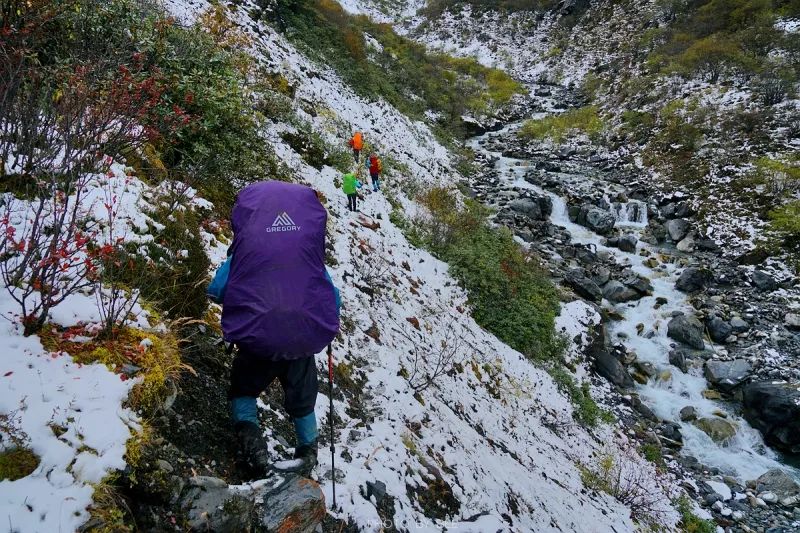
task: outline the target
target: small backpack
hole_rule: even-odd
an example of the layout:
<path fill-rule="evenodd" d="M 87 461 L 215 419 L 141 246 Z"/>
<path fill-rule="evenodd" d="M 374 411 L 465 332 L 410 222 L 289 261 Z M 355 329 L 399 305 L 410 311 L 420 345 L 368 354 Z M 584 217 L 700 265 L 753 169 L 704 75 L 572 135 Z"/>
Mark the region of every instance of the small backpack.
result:
<path fill-rule="evenodd" d="M 312 189 L 301 185 L 272 181 L 253 184 L 239 192 L 231 217 L 234 238 L 231 250 L 230 270 L 224 296 L 222 326 L 225 339 L 247 352 L 273 360 L 299 359 L 320 352 L 333 340 L 339 329 L 339 319 L 335 289 L 327 274 L 324 263 L 327 213 Z"/>

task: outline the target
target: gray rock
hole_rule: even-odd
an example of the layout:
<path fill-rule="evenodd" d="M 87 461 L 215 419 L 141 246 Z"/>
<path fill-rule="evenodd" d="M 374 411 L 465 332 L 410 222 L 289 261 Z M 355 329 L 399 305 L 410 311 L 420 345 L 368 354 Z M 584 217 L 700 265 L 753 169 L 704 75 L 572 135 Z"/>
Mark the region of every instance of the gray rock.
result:
<path fill-rule="evenodd" d="M 577 220 L 578 223 L 588 228 L 601 235 L 606 235 L 615 227 L 616 220 L 613 214 L 598 207 L 588 204 L 584 204 L 581 208 Z"/>
<path fill-rule="evenodd" d="M 617 243 L 617 247 L 621 250 L 625 252 L 632 253 L 636 253 L 636 247 L 638 240 L 636 236 L 631 234 L 626 234 L 619 238 Z"/>
<path fill-rule="evenodd" d="M 739 317 L 734 317 L 730 320 L 730 324 L 734 332 L 738 333 L 742 333 L 747 331 L 751 327 L 746 321 Z"/>
<path fill-rule="evenodd" d="M 727 322 L 718 317 L 714 317 L 707 321 L 706 326 L 712 340 L 717 343 L 724 343 L 729 336 L 733 333 L 733 327 Z"/>
<path fill-rule="evenodd" d="M 800 330 L 800 313 L 786 313 L 784 320 L 784 324 L 788 329 L 795 330 Z"/>
<path fill-rule="evenodd" d="M 724 445 L 734 436 L 738 428 L 735 424 L 725 419 L 718 417 L 703 417 L 692 423 L 712 438 L 716 442 Z"/>
<path fill-rule="evenodd" d="M 681 421 L 687 422 L 688 421 L 692 421 L 697 419 L 697 414 L 696 409 L 692 406 L 686 406 L 680 410 L 680 417 Z"/>
<path fill-rule="evenodd" d="M 776 280 L 768 274 L 760 270 L 756 270 L 752 273 L 751 280 L 756 288 L 763 292 L 770 292 L 776 290 L 778 287 Z"/>
<path fill-rule="evenodd" d="M 596 302 L 602 301 L 603 293 L 599 286 L 587 277 L 585 270 L 577 268 L 567 272 L 564 279 L 567 285 L 571 287 L 580 297 Z"/>
<path fill-rule="evenodd" d="M 800 383 L 770 382 L 757 382 L 745 386 L 743 390 L 743 413 L 745 418 L 764 435 L 767 442 L 782 450 L 800 454 Z"/>
<path fill-rule="evenodd" d="M 800 486 L 788 473 L 783 470 L 778 468 L 774 468 L 761 475 L 756 481 L 756 488 L 757 492 L 771 492 L 776 494 L 777 498 L 782 500 L 786 498 L 800 494 Z"/>
<path fill-rule="evenodd" d="M 509 205 L 510 209 L 527 217 L 533 220 L 542 220 L 546 219 L 543 214 L 539 205 L 535 200 L 528 198 L 520 198 L 512 201 Z"/>
<path fill-rule="evenodd" d="M 381 481 L 372 482 L 368 480 L 366 484 L 367 494 L 367 498 L 374 496 L 376 500 L 376 503 L 380 504 L 380 503 L 387 494 L 387 489 L 385 484 Z"/>
<path fill-rule="evenodd" d="M 603 296 L 611 302 L 616 303 L 626 302 L 636 300 L 641 298 L 642 294 L 616 280 L 611 280 L 603 287 Z"/>
<path fill-rule="evenodd" d="M 675 242 L 678 242 L 684 239 L 688 233 L 690 226 L 688 221 L 684 219 L 673 219 L 667 221 L 664 226 L 671 240 Z"/>
<path fill-rule="evenodd" d="M 301 533 L 309 533 L 315 530 L 327 513 L 324 495 L 320 487 L 315 481 L 297 476 L 289 476 L 283 484 L 277 488 L 265 492 L 259 498 L 263 503 L 259 505 L 258 514 L 261 525 L 268 531 L 289 531 Z"/>
<path fill-rule="evenodd" d="M 633 380 L 619 360 L 607 350 L 603 348 L 592 346 L 589 351 L 590 358 L 594 359 L 596 371 L 610 382 L 622 388 L 632 388 L 634 384 Z"/>
<path fill-rule="evenodd" d="M 725 392 L 729 392 L 743 383 L 749 378 L 752 370 L 751 366 L 747 360 L 740 359 L 729 361 L 722 361 L 712 360 L 706 361 L 704 367 L 706 379 L 717 388 Z"/>
<path fill-rule="evenodd" d="M 692 316 L 681 315 L 672 319 L 668 324 L 668 336 L 673 339 L 688 345 L 693 348 L 700 350 L 704 349 L 703 332 L 703 325 L 698 319 Z"/>
<path fill-rule="evenodd" d="M 326 514 L 325 499 L 319 485 L 314 481 L 294 475 L 284 477 L 276 476 L 267 479 L 263 486 L 247 489 L 231 489 L 224 480 L 213 478 L 191 478 L 189 489 L 181 501 L 181 507 L 185 511 L 189 527 L 193 531 L 212 531 L 224 533 L 234 533 L 257 530 L 309 533 L 315 530 Z"/>
<path fill-rule="evenodd" d="M 653 288 L 650 280 L 626 268 L 622 273 L 623 274 L 620 280 L 623 284 L 635 290 L 643 295 L 648 295 L 652 294 Z"/>
<path fill-rule="evenodd" d="M 676 283 L 676 289 L 689 293 L 698 291 L 705 288 L 710 279 L 710 273 L 705 269 L 694 267 L 688 267 L 682 272 Z"/>
<path fill-rule="evenodd" d="M 592 276 L 592 280 L 599 286 L 605 285 L 610 279 L 610 270 L 603 266 L 595 268 Z"/>
<path fill-rule="evenodd" d="M 685 352 L 679 349 L 675 349 L 670 351 L 669 356 L 669 360 L 670 364 L 671 364 L 679 369 L 684 373 L 688 373 L 688 366 L 686 360 Z"/>
<path fill-rule="evenodd" d="M 693 252 L 695 248 L 695 239 L 693 234 L 689 234 L 679 242 L 678 242 L 676 246 L 677 250 L 681 251 L 686 253 Z"/>

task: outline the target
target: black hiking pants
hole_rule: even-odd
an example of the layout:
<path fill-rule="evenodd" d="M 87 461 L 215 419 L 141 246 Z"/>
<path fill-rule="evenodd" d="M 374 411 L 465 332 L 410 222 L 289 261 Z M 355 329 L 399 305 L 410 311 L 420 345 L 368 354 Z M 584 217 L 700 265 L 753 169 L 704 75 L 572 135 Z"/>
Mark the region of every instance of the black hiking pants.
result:
<path fill-rule="evenodd" d="M 349 194 L 347 195 L 348 201 L 348 209 L 351 211 L 357 211 L 357 197 L 358 199 L 357 193 L 352 193 L 354 194 Z"/>
<path fill-rule="evenodd" d="M 257 397 L 269 387 L 276 378 L 280 381 L 284 392 L 284 407 L 290 416 L 294 418 L 301 418 L 314 411 L 318 390 L 318 374 L 315 359 L 313 355 L 294 360 L 271 361 L 262 356 L 249 353 L 239 350 L 233 362 L 231 374 L 231 385 L 229 393 L 229 399 L 244 397 Z"/>

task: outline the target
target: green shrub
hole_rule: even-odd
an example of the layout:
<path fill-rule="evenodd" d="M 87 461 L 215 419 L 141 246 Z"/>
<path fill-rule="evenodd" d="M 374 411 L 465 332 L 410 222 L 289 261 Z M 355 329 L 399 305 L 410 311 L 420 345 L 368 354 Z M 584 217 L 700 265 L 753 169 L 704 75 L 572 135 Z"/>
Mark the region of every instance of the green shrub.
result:
<path fill-rule="evenodd" d="M 591 396 L 588 382 L 578 385 L 575 379 L 569 371 L 562 366 L 552 366 L 547 370 L 560 389 L 568 396 L 572 403 L 574 408 L 573 413 L 575 420 L 587 426 L 592 427 L 596 426 L 599 422 L 611 423 L 613 420 L 613 414 L 600 408 Z"/>
<path fill-rule="evenodd" d="M 465 114 L 485 114 L 508 102 L 513 95 L 522 91 L 522 86 L 501 71 L 485 67 L 472 58 L 456 58 L 443 54 L 431 53 L 422 45 L 398 35 L 390 25 L 373 23 L 368 17 L 350 15 L 338 3 L 331 0 L 281 0 L 272 15 L 279 25 L 286 28 L 289 37 L 304 46 L 309 53 L 331 67 L 360 95 L 370 98 L 383 98 L 409 116 L 426 120 L 426 111 L 431 110 L 439 114 L 438 124 L 451 135 L 461 136 L 461 116 Z M 380 43 L 381 50 L 368 47 L 365 34 Z"/>
<path fill-rule="evenodd" d="M 569 135 L 583 133 L 595 138 L 604 130 L 604 123 L 596 106 L 587 106 L 581 108 L 573 109 L 557 115 L 553 115 L 540 119 L 529 120 L 525 122 L 519 132 L 523 138 L 540 140 L 548 138 L 559 144 Z"/>
<path fill-rule="evenodd" d="M 485 209 L 475 202 L 467 201 L 462 207 L 456 194 L 444 189 L 431 189 L 420 200 L 430 210 L 431 218 L 414 221 L 415 237 L 450 265 L 450 271 L 467 291 L 475 320 L 506 343 L 533 360 L 556 360 L 563 351 L 563 343 L 554 330 L 554 321 L 559 309 L 557 293 L 546 274 L 539 266 L 535 257 L 527 253 L 514 241 L 512 233 L 508 229 L 491 227 L 487 222 Z"/>
<path fill-rule="evenodd" d="M 691 503 L 684 495 L 673 502 L 681 516 L 680 526 L 683 533 L 715 533 L 717 528 L 714 520 L 705 520 L 700 518 L 693 514 L 692 510 Z"/>
<path fill-rule="evenodd" d="M 314 131 L 310 125 L 304 123 L 298 132 L 283 132 L 280 137 L 311 166 L 319 170 L 326 165 L 333 167 L 342 172 L 350 171 L 354 163 L 352 153 L 344 149 L 331 146 L 318 132 Z"/>

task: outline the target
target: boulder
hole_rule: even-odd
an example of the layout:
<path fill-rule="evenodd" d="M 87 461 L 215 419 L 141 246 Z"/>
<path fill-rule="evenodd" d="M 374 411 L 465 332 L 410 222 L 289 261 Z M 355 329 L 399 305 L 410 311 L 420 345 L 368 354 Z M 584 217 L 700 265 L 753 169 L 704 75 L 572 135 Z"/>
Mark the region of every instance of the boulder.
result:
<path fill-rule="evenodd" d="M 688 293 L 695 292 L 704 289 L 710 280 L 710 274 L 706 269 L 694 267 L 688 267 L 682 272 L 675 285 L 677 290 Z"/>
<path fill-rule="evenodd" d="M 694 421 L 693 424 L 704 432 L 716 442 L 723 445 L 735 435 L 738 428 L 736 424 L 725 419 L 717 417 L 705 417 Z"/>
<path fill-rule="evenodd" d="M 689 234 L 679 242 L 678 242 L 676 246 L 677 250 L 681 251 L 686 253 L 693 252 L 695 248 L 695 239 L 693 234 Z"/>
<path fill-rule="evenodd" d="M 748 323 L 740 317 L 733 317 L 730 321 L 730 325 L 735 333 L 742 333 L 747 331 L 750 327 Z"/>
<path fill-rule="evenodd" d="M 736 359 L 731 361 L 726 361 L 710 360 L 705 362 L 704 369 L 705 377 L 710 383 L 723 392 L 730 392 L 735 388 L 744 383 L 750 376 L 752 369 L 748 361 L 741 359 Z"/>
<path fill-rule="evenodd" d="M 763 434 L 767 442 L 782 450 L 794 453 L 800 453 L 800 383 L 770 382 L 756 382 L 745 386 L 743 390 L 743 399 L 744 417 Z"/>
<path fill-rule="evenodd" d="M 706 322 L 707 329 L 712 340 L 717 343 L 724 343 L 729 336 L 733 333 L 733 327 L 727 322 L 718 317 L 713 317 Z"/>
<path fill-rule="evenodd" d="M 759 291 L 766 292 L 772 292 L 778 288 L 778 284 L 774 278 L 765 272 L 756 269 L 751 276 L 751 282 Z"/>
<path fill-rule="evenodd" d="M 546 220 L 547 218 L 542 211 L 540 205 L 536 200 L 529 198 L 520 198 L 510 202 L 509 207 L 511 210 L 533 220 Z"/>
<path fill-rule="evenodd" d="M 693 421 L 697 419 L 697 414 L 696 409 L 692 406 L 684 406 L 680 411 L 680 417 L 681 421 L 687 422 L 689 421 Z"/>
<path fill-rule="evenodd" d="M 604 297 L 613 303 L 621 303 L 639 299 L 643 296 L 639 292 L 615 280 L 611 280 L 605 285 L 602 292 Z"/>
<path fill-rule="evenodd" d="M 619 238 L 617 242 L 617 247 L 622 251 L 630 253 L 635 253 L 638 240 L 636 236 L 631 234 L 626 234 Z"/>
<path fill-rule="evenodd" d="M 700 350 L 704 349 L 703 332 L 703 325 L 698 319 L 692 316 L 681 315 L 672 319 L 668 324 L 668 336 L 676 341 L 684 343 L 693 348 Z"/>
<path fill-rule="evenodd" d="M 800 485 L 786 472 L 779 468 L 774 468 L 769 470 L 758 478 L 755 483 L 757 493 L 768 492 L 772 492 L 781 500 L 800 494 Z"/>
<path fill-rule="evenodd" d="M 636 273 L 629 269 L 627 269 L 622 272 L 621 282 L 628 287 L 632 288 L 643 295 L 652 295 L 653 287 L 649 279 Z"/>
<path fill-rule="evenodd" d="M 265 484 L 251 487 L 229 487 L 224 480 L 200 476 L 190 479 L 190 487 L 180 502 L 186 514 L 190 531 L 208 531 L 236 533 L 242 531 L 286 531 L 309 533 L 315 530 L 326 514 L 325 498 L 318 484 L 311 480 L 294 475 L 270 477 Z"/>
<path fill-rule="evenodd" d="M 633 388 L 634 382 L 621 362 L 612 354 L 607 350 L 599 346 L 592 346 L 589 351 L 590 358 L 594 359 L 596 371 L 610 382 L 622 388 Z"/>
<path fill-rule="evenodd" d="M 588 278 L 586 271 L 580 268 L 576 268 L 567 272 L 564 279 L 567 285 L 569 286 L 580 296 L 591 301 L 598 302 L 602 301 L 603 293 L 598 285 Z"/>
<path fill-rule="evenodd" d="M 614 227 L 616 220 L 613 214 L 596 206 L 589 204 L 585 204 L 581 207 L 576 222 L 582 225 L 601 235 L 605 235 L 611 232 Z"/>
<path fill-rule="evenodd" d="M 686 361 L 685 352 L 680 349 L 674 349 L 669 352 L 669 362 L 674 366 L 680 369 L 684 373 L 688 373 L 688 366 Z"/>
<path fill-rule="evenodd" d="M 688 221 L 681 218 L 668 220 L 664 225 L 668 235 L 673 242 L 678 242 L 684 239 L 688 233 L 690 226 Z"/>
<path fill-rule="evenodd" d="M 786 313 L 784 320 L 784 324 L 788 329 L 795 330 L 800 330 L 800 313 Z"/>

